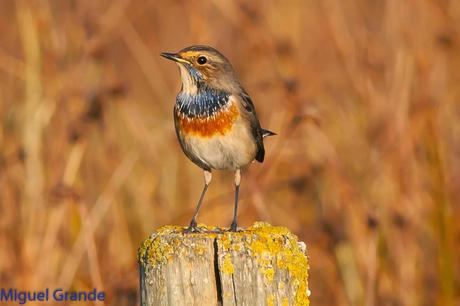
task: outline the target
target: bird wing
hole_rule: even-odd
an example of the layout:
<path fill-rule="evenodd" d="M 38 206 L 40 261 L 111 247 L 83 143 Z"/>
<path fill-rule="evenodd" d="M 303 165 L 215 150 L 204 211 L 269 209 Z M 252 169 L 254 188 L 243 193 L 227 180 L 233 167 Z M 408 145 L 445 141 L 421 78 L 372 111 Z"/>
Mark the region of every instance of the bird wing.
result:
<path fill-rule="evenodd" d="M 263 163 L 265 153 L 263 141 L 264 130 L 261 128 L 260 123 L 257 117 L 255 107 L 250 97 L 243 88 L 242 92 L 239 96 L 243 107 L 243 110 L 247 118 L 249 119 L 251 131 L 257 146 L 257 151 L 255 159 L 260 162 Z"/>

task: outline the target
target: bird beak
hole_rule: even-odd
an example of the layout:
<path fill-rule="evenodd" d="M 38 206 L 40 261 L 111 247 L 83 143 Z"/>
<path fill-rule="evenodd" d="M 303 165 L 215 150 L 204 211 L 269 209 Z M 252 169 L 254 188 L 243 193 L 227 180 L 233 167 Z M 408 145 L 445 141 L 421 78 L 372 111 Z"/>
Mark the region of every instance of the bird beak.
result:
<path fill-rule="evenodd" d="M 180 63 L 189 64 L 189 62 L 181 57 L 179 54 L 175 53 L 168 53 L 164 52 L 160 54 L 160 55 L 170 60 Z"/>

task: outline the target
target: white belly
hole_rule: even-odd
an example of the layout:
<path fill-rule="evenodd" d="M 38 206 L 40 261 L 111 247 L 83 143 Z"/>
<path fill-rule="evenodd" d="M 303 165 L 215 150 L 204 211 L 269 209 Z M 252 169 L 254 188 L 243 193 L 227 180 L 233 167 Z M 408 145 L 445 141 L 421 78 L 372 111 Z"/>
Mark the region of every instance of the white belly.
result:
<path fill-rule="evenodd" d="M 205 137 L 193 135 L 188 135 L 184 137 L 184 143 L 190 153 L 213 169 L 220 170 L 234 170 L 246 166 L 254 160 L 256 153 L 257 147 L 249 127 L 241 121 L 237 120 L 230 131 L 224 135 L 218 134 L 209 137 Z"/>

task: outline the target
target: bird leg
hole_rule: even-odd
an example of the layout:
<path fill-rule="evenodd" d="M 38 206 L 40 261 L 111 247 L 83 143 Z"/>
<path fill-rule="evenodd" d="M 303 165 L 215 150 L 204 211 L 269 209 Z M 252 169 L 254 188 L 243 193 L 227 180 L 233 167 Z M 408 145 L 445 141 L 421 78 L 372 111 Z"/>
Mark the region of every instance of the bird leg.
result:
<path fill-rule="evenodd" d="M 204 170 L 205 185 L 202 191 L 198 202 L 194 213 L 189 226 L 185 231 L 187 233 L 194 232 L 198 232 L 199 230 L 197 226 L 196 218 L 198 214 L 201 205 L 205 194 L 207 190 L 212 178 L 212 174 L 210 171 Z"/>
<path fill-rule="evenodd" d="M 236 232 L 237 230 L 237 218 L 238 200 L 239 190 L 241 179 L 241 173 L 240 169 L 237 169 L 235 172 L 235 194 L 234 211 L 233 220 L 230 227 L 230 231 Z"/>

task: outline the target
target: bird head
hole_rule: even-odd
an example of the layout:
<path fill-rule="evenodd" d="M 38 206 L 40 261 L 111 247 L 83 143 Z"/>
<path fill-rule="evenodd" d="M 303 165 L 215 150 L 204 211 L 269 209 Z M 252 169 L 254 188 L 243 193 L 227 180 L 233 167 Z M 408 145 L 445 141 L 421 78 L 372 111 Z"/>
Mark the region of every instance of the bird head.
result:
<path fill-rule="evenodd" d="M 182 91 L 192 94 L 203 88 L 210 88 L 218 90 L 231 91 L 239 90 L 239 82 L 235 76 L 234 71 L 230 63 L 225 56 L 215 49 L 211 47 L 198 45 L 185 48 L 177 53 L 161 53 L 162 56 L 177 63 L 180 71 L 182 83 Z"/>

